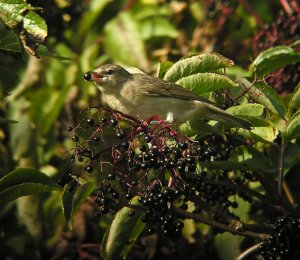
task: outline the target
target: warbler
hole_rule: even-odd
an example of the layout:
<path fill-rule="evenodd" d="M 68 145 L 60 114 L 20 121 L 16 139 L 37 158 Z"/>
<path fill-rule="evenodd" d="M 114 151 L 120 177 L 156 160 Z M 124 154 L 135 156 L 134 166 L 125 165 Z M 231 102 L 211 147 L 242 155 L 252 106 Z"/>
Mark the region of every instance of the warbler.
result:
<path fill-rule="evenodd" d="M 147 119 L 151 116 L 155 115 L 170 122 L 182 123 L 194 119 L 203 119 L 219 121 L 233 126 L 247 129 L 251 129 L 252 125 L 249 121 L 233 115 L 217 107 L 207 100 L 184 88 L 174 83 L 163 80 L 141 73 L 131 73 L 119 65 L 111 64 L 105 64 L 92 71 L 84 73 L 84 79 L 88 81 L 92 81 L 101 92 L 108 106 L 113 109 L 132 116 L 138 116 L 143 119 Z"/>

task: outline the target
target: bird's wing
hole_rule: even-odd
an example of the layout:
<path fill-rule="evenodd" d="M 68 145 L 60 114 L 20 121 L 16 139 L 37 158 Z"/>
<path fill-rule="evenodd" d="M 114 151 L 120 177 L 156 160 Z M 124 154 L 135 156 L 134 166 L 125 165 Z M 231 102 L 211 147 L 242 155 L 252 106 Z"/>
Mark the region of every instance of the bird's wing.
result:
<path fill-rule="evenodd" d="M 133 74 L 134 76 L 134 80 L 136 80 L 140 83 L 137 87 L 147 95 L 152 96 L 159 96 L 170 97 L 189 100 L 197 100 L 211 104 L 213 103 L 209 101 L 184 88 L 174 83 L 163 80 L 143 74 Z"/>

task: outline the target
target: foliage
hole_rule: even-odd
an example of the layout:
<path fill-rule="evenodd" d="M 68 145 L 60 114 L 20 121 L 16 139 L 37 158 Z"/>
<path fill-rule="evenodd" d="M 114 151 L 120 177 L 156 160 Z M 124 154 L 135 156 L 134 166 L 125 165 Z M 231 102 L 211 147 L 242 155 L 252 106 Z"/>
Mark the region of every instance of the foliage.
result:
<path fill-rule="evenodd" d="M 297 175 L 300 159 L 300 94 L 300 83 L 296 72 L 299 65 L 299 42 L 294 42 L 299 29 L 299 16 L 284 5 L 285 15 L 273 13 L 266 10 L 280 10 L 282 1 L 211 1 L 130 1 L 39 1 L 5 0 L 0 3 L 0 96 L 0 217 L 1 223 L 0 258 L 75 258 L 115 259 L 119 257 L 139 259 L 176 256 L 178 260 L 190 255 L 192 259 L 222 259 L 251 254 L 255 257 L 291 259 L 299 258 L 299 215 L 297 211 L 299 200 L 299 181 Z M 106 108 L 97 89 L 83 81 L 83 74 L 104 63 L 116 63 L 137 68 L 165 80 L 177 83 L 232 114 L 248 120 L 254 126 L 249 131 L 218 122 L 192 120 L 180 125 L 170 125 L 155 116 L 145 121 Z M 262 28 L 264 23 L 271 23 L 271 28 Z M 277 74 L 281 75 L 275 84 L 273 80 Z"/>

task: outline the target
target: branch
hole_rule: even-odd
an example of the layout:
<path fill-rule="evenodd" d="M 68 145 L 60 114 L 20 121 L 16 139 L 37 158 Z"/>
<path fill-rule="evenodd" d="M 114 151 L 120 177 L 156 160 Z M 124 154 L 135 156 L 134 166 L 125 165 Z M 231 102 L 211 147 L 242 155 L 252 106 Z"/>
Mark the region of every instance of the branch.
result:
<path fill-rule="evenodd" d="M 229 232 L 233 234 L 249 237 L 261 240 L 263 240 L 269 236 L 265 234 L 260 234 L 253 232 L 249 231 L 245 231 L 239 230 L 240 228 L 238 224 L 237 227 L 233 227 L 216 221 L 211 219 L 208 219 L 198 215 L 191 213 L 179 208 L 176 208 L 172 207 L 172 208 L 177 215 L 183 217 L 181 218 L 186 218 L 195 220 L 195 221 L 203 223 Z M 238 223 L 241 224 L 241 222 Z"/>

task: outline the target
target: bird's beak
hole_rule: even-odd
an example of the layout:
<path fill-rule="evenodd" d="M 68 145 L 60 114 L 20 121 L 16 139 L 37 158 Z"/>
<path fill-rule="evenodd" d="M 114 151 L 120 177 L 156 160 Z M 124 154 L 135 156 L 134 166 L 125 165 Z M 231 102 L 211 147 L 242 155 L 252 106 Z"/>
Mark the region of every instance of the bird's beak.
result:
<path fill-rule="evenodd" d="M 93 81 L 98 82 L 96 81 L 101 81 L 101 79 L 105 77 L 104 75 L 96 72 L 90 71 L 92 72 L 88 72 L 83 75 L 85 76 L 83 76 L 86 81 Z"/>

